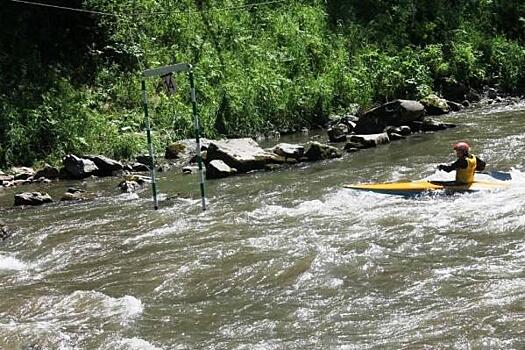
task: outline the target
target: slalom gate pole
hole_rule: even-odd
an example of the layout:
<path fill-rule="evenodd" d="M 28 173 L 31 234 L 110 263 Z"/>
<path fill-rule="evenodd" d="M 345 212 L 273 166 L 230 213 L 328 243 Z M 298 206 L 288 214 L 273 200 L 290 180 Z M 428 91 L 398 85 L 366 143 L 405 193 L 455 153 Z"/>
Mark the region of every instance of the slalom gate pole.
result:
<path fill-rule="evenodd" d="M 151 131 L 150 123 L 148 113 L 148 106 L 145 80 L 142 80 L 141 83 L 142 90 L 144 111 L 146 124 L 147 140 L 150 159 L 150 163 L 149 166 L 151 175 L 152 183 L 152 188 L 154 205 L 154 209 L 157 210 L 158 208 L 158 204 L 156 184 L 155 167 L 155 158 L 153 146 L 152 142 Z"/>
<path fill-rule="evenodd" d="M 204 177 L 203 172 L 203 165 L 201 153 L 200 134 L 200 128 L 198 115 L 197 110 L 196 98 L 194 82 L 194 77 L 193 70 L 191 65 L 189 65 L 189 76 L 191 92 L 192 107 L 193 113 L 195 131 L 196 145 L 196 152 L 199 170 L 200 189 L 201 197 L 202 211 L 206 210 L 205 197 Z"/>

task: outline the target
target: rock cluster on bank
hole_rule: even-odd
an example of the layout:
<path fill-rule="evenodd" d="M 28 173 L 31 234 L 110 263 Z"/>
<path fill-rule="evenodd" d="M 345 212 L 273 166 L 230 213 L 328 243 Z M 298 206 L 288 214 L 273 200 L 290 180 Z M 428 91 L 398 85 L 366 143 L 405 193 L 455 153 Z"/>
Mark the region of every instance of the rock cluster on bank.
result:
<path fill-rule="evenodd" d="M 394 100 L 372 109 L 359 116 L 349 115 L 333 117 L 327 129 L 327 139 L 332 145 L 314 141 L 303 144 L 280 143 L 269 149 L 263 149 L 251 138 L 216 140 L 201 139 L 201 154 L 205 167 L 207 179 L 215 179 L 260 170 L 272 170 L 286 165 L 342 157 L 342 151 L 353 152 L 403 139 L 415 133 L 440 131 L 456 126 L 431 119 L 427 116 L 441 115 L 462 109 L 462 104 L 446 100 L 435 95 L 430 95 L 420 101 L 404 100 Z M 148 176 L 134 175 L 134 173 L 149 172 L 151 164 L 149 156 L 138 156 L 135 163 L 125 164 L 101 155 L 91 155 L 81 156 L 69 154 L 63 158 L 62 167 L 58 168 L 47 165 L 37 171 L 27 167 L 14 167 L 4 173 L 0 171 L 0 188 L 13 187 L 29 183 L 47 183 L 60 179 L 72 179 L 79 180 L 91 177 L 118 176 L 125 177 L 118 185 L 122 192 L 134 192 L 142 188 L 148 181 Z M 167 170 L 172 166 L 181 167 L 184 174 L 195 173 L 197 157 L 195 140 L 188 139 L 176 142 L 166 147 L 164 157 L 156 165 L 159 171 Z M 14 205 L 38 205 L 54 201 L 48 194 L 37 192 L 23 192 L 15 195 Z M 63 195 L 61 200 L 76 200 L 93 198 L 93 194 L 89 194 L 82 190 L 71 188 Z M 498 101 L 496 91 L 488 90 L 489 101 Z"/>

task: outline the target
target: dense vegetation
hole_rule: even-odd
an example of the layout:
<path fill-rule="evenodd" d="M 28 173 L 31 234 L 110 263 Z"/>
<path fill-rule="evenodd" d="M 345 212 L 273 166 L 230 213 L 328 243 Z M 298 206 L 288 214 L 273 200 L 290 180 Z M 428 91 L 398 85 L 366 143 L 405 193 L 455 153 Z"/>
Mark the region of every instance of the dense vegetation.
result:
<path fill-rule="evenodd" d="M 53 8 L 8 1 L 0 13 L 0 168 L 13 164 L 32 164 L 38 161 L 57 161 L 67 152 L 104 154 L 117 158 L 128 158 L 145 150 L 144 123 L 140 88 L 141 70 L 181 62 L 194 64 L 200 117 L 207 137 L 249 135 L 271 129 L 323 124 L 330 113 L 358 107 L 365 108 L 392 98 L 419 98 L 430 92 L 440 92 L 444 79 L 454 79 L 476 90 L 488 85 L 507 92 L 521 93 L 525 87 L 525 4 L 518 0 L 288 0 L 257 4 L 258 0 L 83 0 L 64 0 L 44 1 Z M 155 138 L 158 148 L 173 139 L 191 136 L 193 132 L 189 91 L 186 75 L 176 75 L 178 93 L 170 97 L 155 91 L 158 81 L 150 80 L 148 84 Z M 93 12 L 71 11 L 64 6 Z"/>

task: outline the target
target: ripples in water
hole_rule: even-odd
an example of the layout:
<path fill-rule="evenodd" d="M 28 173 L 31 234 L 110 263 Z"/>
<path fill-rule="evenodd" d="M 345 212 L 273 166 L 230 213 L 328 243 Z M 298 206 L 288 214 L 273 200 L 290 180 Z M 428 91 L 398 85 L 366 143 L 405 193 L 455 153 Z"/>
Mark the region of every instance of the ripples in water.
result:
<path fill-rule="evenodd" d="M 367 150 L 335 161 L 315 163 L 271 173 L 257 173 L 207 183 L 209 211 L 201 212 L 198 197 L 173 198 L 171 192 L 199 188 L 186 177 L 161 178 L 161 209 L 153 212 L 148 194 L 115 196 L 77 204 L 55 204 L 28 211 L 11 210 L 2 213 L 7 224 L 15 228 L 15 234 L 0 246 L 0 283 L 4 292 L 0 304 L 0 348 L 85 349 L 393 349 L 405 348 L 518 349 L 525 347 L 523 332 L 525 321 L 524 294 L 525 232 L 525 179 L 523 168 L 525 137 L 515 133 L 523 118 L 511 113 L 509 127 L 502 123 L 496 134 L 483 126 L 496 116 L 483 113 L 472 120 L 472 126 L 433 135 L 425 135 L 395 146 Z M 443 152 L 454 141 L 472 133 L 472 127 L 481 129 L 473 136 L 480 152 L 495 169 L 512 170 L 512 185 L 508 190 L 447 196 L 424 196 L 410 199 L 342 189 L 343 182 L 392 181 L 437 176 L 435 165 L 443 161 Z"/>

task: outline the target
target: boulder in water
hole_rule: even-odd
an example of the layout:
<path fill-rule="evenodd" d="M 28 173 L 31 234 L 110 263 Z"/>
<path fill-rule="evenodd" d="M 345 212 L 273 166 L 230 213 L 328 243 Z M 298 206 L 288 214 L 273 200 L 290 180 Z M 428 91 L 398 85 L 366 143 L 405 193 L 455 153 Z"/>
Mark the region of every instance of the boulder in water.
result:
<path fill-rule="evenodd" d="M 358 134 L 375 134 L 383 132 L 387 126 L 398 126 L 407 125 L 413 121 L 422 120 L 425 114 L 425 109 L 421 102 L 409 100 L 394 100 L 367 112 L 361 117 L 357 123 L 354 131 Z"/>
<path fill-rule="evenodd" d="M 17 194 L 15 196 L 14 205 L 17 206 L 24 205 L 35 206 L 53 202 L 53 201 L 49 194 L 45 193 L 37 192 L 27 192 L 23 193 Z"/>

